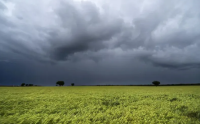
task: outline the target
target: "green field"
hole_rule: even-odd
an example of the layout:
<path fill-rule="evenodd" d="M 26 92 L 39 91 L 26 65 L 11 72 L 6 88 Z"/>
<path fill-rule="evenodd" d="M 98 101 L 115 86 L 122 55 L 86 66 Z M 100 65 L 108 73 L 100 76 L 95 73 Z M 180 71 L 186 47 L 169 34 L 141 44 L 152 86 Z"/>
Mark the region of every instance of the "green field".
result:
<path fill-rule="evenodd" d="M 0 87 L 0 124 L 57 124 L 61 123 L 66 124 L 96 124 L 100 123 L 107 124 L 156 124 L 160 123 L 179 124 L 200 124 L 200 86 L 157 86 L 159 87 L 151 86 L 81 86 L 76 86 L 72 87 Z"/>

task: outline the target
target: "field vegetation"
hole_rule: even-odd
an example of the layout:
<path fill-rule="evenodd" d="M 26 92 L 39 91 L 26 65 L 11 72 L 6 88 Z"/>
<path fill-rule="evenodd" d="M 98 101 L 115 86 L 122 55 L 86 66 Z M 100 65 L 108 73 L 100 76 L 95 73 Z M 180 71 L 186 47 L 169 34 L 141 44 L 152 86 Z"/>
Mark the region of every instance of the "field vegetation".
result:
<path fill-rule="evenodd" d="M 66 87 L 0 87 L 0 124 L 65 124 L 114 124 L 157 124 L 161 123 L 166 124 L 200 124 L 200 86 L 148 86 L 79 86 L 70 86 Z"/>

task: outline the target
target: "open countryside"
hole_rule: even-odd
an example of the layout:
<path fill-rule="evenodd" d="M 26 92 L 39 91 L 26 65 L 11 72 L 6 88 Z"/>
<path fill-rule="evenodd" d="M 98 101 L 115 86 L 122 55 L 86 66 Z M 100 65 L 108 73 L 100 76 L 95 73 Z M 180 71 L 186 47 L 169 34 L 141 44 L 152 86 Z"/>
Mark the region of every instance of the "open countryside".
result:
<path fill-rule="evenodd" d="M 151 124 L 165 123 L 170 124 L 200 124 L 200 86 L 150 86 L 80 86 L 64 86 L 62 87 L 0 87 L 0 124 L 71 124 L 120 124 Z"/>

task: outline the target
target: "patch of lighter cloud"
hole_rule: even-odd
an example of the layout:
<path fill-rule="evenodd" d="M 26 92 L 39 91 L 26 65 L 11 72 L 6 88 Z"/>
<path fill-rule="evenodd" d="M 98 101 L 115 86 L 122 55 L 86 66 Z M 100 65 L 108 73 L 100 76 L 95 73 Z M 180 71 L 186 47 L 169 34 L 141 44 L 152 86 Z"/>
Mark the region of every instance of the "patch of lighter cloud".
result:
<path fill-rule="evenodd" d="M 173 46 L 171 47 L 166 47 L 163 49 L 154 50 L 152 56 L 155 60 L 172 62 L 181 64 L 185 63 L 189 63 L 191 62 L 196 63 L 200 61 L 200 57 L 198 55 L 199 48 L 198 47 L 196 44 L 191 44 L 193 45 L 188 46 L 183 49 L 178 48 Z M 189 54 L 190 53 L 192 54 Z"/>
<path fill-rule="evenodd" d="M 184 28 L 187 33 L 187 34 L 194 35 L 192 36 L 197 35 L 197 37 L 200 33 L 200 30 L 197 25 L 200 25 L 200 18 L 197 17 L 199 16 L 191 18 L 186 19 L 182 27 Z"/>
<path fill-rule="evenodd" d="M 143 0 L 140 10 L 140 12 L 141 14 L 144 10 L 146 0 Z"/>
<path fill-rule="evenodd" d="M 170 36 L 181 30 L 182 30 L 182 28 L 180 24 L 182 23 L 180 23 L 182 20 L 182 16 L 180 15 L 174 18 L 170 18 L 159 25 L 158 28 L 155 29 L 151 34 L 151 35 L 155 42 L 162 42 L 166 40 L 162 40 L 162 39 Z"/>
<path fill-rule="evenodd" d="M 5 12 L 5 15 L 9 17 L 11 17 L 13 14 L 13 12 L 15 8 L 15 4 L 14 4 L 10 2 L 3 2 L 2 0 L 3 3 L 7 8 Z"/>
<path fill-rule="evenodd" d="M 75 1 L 79 2 L 88 1 L 93 1 L 91 0 L 73 0 L 73 1 L 77 2 Z"/>

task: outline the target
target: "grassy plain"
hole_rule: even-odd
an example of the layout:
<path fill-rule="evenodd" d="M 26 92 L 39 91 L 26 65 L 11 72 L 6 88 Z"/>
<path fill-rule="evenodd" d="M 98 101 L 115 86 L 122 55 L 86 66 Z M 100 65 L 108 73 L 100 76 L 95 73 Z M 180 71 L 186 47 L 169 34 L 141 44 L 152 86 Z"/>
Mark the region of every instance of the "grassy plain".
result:
<path fill-rule="evenodd" d="M 200 86 L 160 86 L 156 87 L 152 86 L 85 86 L 77 86 L 71 87 L 0 87 L 0 124 L 65 124 L 96 124 L 100 123 L 107 124 L 156 124 L 160 123 L 179 124 L 200 124 Z"/>

